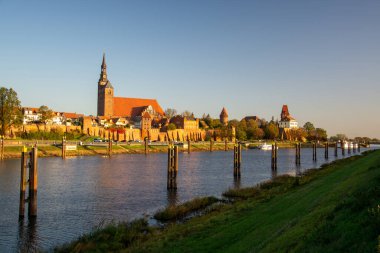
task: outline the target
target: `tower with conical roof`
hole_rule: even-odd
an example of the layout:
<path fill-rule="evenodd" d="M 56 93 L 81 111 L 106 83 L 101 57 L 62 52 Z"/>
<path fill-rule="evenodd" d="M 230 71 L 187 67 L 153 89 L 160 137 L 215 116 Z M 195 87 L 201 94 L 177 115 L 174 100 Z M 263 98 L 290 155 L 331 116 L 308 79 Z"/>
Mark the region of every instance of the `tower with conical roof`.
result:
<path fill-rule="evenodd" d="M 105 54 L 103 54 L 103 61 L 102 61 L 100 77 L 98 83 L 98 98 L 97 115 L 100 116 L 113 116 L 114 91 L 114 89 L 107 77 L 107 67 L 105 59 Z"/>
<path fill-rule="evenodd" d="M 228 124 L 228 115 L 227 111 L 223 106 L 223 108 L 220 114 L 220 122 L 221 122 L 223 126 L 227 126 Z"/>

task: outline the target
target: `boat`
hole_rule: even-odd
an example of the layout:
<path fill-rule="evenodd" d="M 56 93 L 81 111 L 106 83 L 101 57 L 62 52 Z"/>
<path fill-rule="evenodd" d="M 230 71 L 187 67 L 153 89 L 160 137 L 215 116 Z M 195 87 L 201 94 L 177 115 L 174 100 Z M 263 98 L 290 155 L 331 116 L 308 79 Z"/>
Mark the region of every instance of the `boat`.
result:
<path fill-rule="evenodd" d="M 259 149 L 264 150 L 272 150 L 272 146 L 273 145 L 269 144 L 264 143 L 264 144 L 258 146 Z M 278 147 L 277 148 L 278 150 Z"/>

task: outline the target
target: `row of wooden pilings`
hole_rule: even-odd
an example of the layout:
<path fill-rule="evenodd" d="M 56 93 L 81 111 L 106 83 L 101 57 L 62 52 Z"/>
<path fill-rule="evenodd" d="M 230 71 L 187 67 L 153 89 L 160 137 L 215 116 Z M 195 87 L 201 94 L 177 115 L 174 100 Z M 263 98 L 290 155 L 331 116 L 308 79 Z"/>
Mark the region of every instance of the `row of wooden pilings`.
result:
<path fill-rule="evenodd" d="M 19 217 L 23 218 L 25 214 L 25 204 L 28 203 L 28 217 L 37 217 L 37 197 L 38 175 L 38 150 L 35 145 L 29 153 L 24 146 L 21 156 L 21 169 L 20 194 Z M 168 191 L 177 190 L 176 176 L 177 178 L 179 164 L 178 159 L 179 148 L 171 143 L 169 143 L 168 150 L 167 186 Z M 241 143 L 237 142 L 234 144 L 233 155 L 233 168 L 234 166 L 233 174 L 235 179 L 241 177 L 242 147 Z M 271 163 L 272 170 L 277 170 L 277 156 L 278 148 L 277 143 L 272 144 Z M 301 165 L 301 143 L 296 143 L 296 157 L 295 161 L 296 165 Z M 62 158 L 66 158 L 66 139 L 62 138 Z M 317 143 L 313 143 L 313 161 L 317 161 Z M 326 142 L 324 145 L 325 151 L 325 158 L 328 159 L 330 143 Z M 108 155 L 111 156 L 112 152 L 112 140 L 110 139 L 108 143 Z M 335 150 L 335 156 L 338 156 L 338 142 L 336 142 L 334 146 Z M 353 147 L 353 152 L 356 153 L 356 151 L 360 152 L 360 145 L 358 145 L 356 150 L 356 144 Z M 342 142 L 341 145 L 342 155 L 345 156 L 345 150 L 344 145 Z M 188 139 L 188 152 L 191 153 L 191 143 Z M 147 148 L 148 142 L 146 138 L 145 143 L 145 151 L 147 154 Z M 210 143 L 210 152 L 212 152 L 213 140 Z M 227 140 L 225 142 L 225 150 L 228 151 Z M 351 148 L 348 144 L 348 153 L 351 154 Z M 28 188 L 28 197 L 26 198 L 27 186 Z M 29 176 L 27 180 L 27 175 Z"/>

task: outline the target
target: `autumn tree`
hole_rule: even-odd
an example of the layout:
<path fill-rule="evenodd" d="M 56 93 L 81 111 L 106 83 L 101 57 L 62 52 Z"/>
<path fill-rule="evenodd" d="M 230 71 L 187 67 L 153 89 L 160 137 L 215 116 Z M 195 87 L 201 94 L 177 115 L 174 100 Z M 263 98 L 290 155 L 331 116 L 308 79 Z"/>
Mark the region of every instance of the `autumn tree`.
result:
<path fill-rule="evenodd" d="M 18 98 L 17 94 L 12 88 L 8 89 L 4 87 L 0 87 L 0 128 L 1 126 L 0 133 L 1 135 L 5 135 L 9 129 L 13 126 L 16 126 L 21 124 L 22 123 L 22 119 L 21 104 Z"/>
<path fill-rule="evenodd" d="M 279 135 L 279 129 L 277 125 L 274 123 L 272 122 L 270 123 L 266 126 L 264 131 L 265 133 L 265 137 L 268 139 L 276 139 Z"/>
<path fill-rule="evenodd" d="M 48 121 L 52 119 L 54 116 L 54 112 L 48 107 L 44 105 L 43 105 L 39 107 L 38 111 L 41 116 L 40 117 L 40 121 L 44 123 L 46 125 Z"/>

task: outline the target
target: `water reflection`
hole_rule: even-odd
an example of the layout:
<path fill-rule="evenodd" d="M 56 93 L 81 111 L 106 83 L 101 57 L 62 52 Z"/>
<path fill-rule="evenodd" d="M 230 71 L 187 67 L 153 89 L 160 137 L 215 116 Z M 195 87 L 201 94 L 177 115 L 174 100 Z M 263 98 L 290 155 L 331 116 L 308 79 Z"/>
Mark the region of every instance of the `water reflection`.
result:
<path fill-rule="evenodd" d="M 18 230 L 18 234 L 17 247 L 19 250 L 19 252 L 37 252 L 38 248 L 38 244 L 37 223 L 37 218 L 35 217 L 29 217 L 26 225 L 24 219 L 19 219 Z"/>
<path fill-rule="evenodd" d="M 167 193 L 167 205 L 170 206 L 174 206 L 178 204 L 179 203 L 177 190 L 175 189 L 171 189 L 173 190 L 168 190 Z"/>
<path fill-rule="evenodd" d="M 271 168 L 271 178 L 272 180 L 276 178 L 278 173 L 277 174 L 277 169 L 275 169 Z"/>
<path fill-rule="evenodd" d="M 236 176 L 234 176 L 234 183 L 233 181 L 234 185 L 234 189 L 240 189 L 241 187 L 241 179 L 240 174 Z"/>

